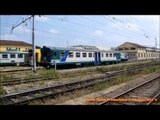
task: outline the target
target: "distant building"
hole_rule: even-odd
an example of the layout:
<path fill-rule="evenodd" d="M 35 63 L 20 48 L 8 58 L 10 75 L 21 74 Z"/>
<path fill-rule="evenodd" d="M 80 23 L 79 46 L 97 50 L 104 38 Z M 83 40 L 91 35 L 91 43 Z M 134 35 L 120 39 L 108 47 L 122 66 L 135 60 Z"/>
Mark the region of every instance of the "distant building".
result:
<path fill-rule="evenodd" d="M 126 52 L 130 53 L 129 54 L 129 60 L 137 60 L 146 59 L 157 58 L 159 57 L 159 53 L 158 50 L 153 47 L 149 47 L 140 45 L 135 43 L 127 42 L 124 43 L 116 48 L 117 51 Z"/>
<path fill-rule="evenodd" d="M 30 48 L 31 50 L 32 48 L 32 44 L 26 42 L 13 40 L 0 40 L 0 51 L 15 51 L 28 52 Z M 41 51 L 40 47 L 36 46 L 36 52 L 35 50 L 36 56 L 36 61 L 40 62 L 41 55 Z"/>

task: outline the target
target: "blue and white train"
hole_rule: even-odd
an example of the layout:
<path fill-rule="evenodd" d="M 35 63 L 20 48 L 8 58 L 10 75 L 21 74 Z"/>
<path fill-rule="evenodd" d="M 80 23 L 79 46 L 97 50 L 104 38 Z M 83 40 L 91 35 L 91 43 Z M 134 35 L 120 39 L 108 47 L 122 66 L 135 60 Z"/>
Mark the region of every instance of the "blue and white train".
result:
<path fill-rule="evenodd" d="M 41 50 L 42 57 L 41 58 L 41 63 L 43 66 L 50 67 L 56 64 L 57 65 L 86 65 L 91 64 L 95 65 L 100 64 L 115 63 L 119 62 L 123 60 L 127 60 L 128 58 L 127 54 L 115 51 L 97 50 L 80 49 L 74 48 L 57 48 L 53 47 L 51 48 L 43 46 L 43 48 Z M 121 53 L 123 57 L 121 60 Z"/>

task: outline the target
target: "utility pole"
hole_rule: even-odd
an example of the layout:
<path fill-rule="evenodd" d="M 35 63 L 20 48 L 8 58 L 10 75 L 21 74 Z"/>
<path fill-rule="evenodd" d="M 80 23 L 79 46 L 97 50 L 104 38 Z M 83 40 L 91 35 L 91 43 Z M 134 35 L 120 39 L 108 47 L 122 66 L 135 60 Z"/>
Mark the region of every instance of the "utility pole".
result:
<path fill-rule="evenodd" d="M 36 65 L 35 54 L 35 41 L 34 37 L 35 39 L 34 32 L 34 15 L 32 15 L 32 42 L 33 56 L 33 68 L 32 69 L 35 73 L 36 69 Z"/>
<path fill-rule="evenodd" d="M 31 16 L 25 19 L 26 20 L 22 20 L 22 22 L 21 22 L 16 25 L 12 27 L 11 32 L 12 34 L 13 29 L 14 29 L 23 23 L 24 23 L 28 20 L 32 18 L 32 49 L 33 53 L 32 51 L 33 61 L 32 69 L 35 73 L 36 69 L 36 65 L 35 56 L 35 41 L 34 37 L 35 39 L 34 34 L 34 15 L 31 15 Z"/>

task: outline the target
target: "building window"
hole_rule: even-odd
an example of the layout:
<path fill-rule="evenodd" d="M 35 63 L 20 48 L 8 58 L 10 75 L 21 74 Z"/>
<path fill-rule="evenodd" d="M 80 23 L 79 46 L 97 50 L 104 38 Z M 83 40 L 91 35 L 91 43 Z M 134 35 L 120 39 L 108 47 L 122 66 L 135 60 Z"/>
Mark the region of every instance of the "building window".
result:
<path fill-rule="evenodd" d="M 87 57 L 87 54 L 85 53 L 83 53 L 83 57 Z"/>
<path fill-rule="evenodd" d="M 135 50 L 135 48 L 130 48 L 131 50 Z"/>
<path fill-rule="evenodd" d="M 129 48 L 124 48 L 124 50 L 129 50 Z"/>
<path fill-rule="evenodd" d="M 72 58 L 73 58 L 73 52 L 69 52 L 69 57 Z"/>
<path fill-rule="evenodd" d="M 140 53 L 138 53 L 138 58 L 140 58 Z"/>
<path fill-rule="evenodd" d="M 92 57 L 92 53 L 88 53 L 90 54 L 87 56 Z"/>
<path fill-rule="evenodd" d="M 16 51 L 20 51 L 20 48 L 16 48 Z"/>
<path fill-rule="evenodd" d="M 123 48 L 119 48 L 118 50 L 123 50 Z"/>
<path fill-rule="evenodd" d="M 18 54 L 18 58 L 23 58 L 23 54 Z"/>
<path fill-rule="evenodd" d="M 8 58 L 8 55 L 6 54 L 2 54 L 2 58 Z"/>
<path fill-rule="evenodd" d="M 25 51 L 29 51 L 29 48 L 25 48 Z"/>
<path fill-rule="evenodd" d="M 80 53 L 76 53 L 76 57 L 80 57 Z"/>
<path fill-rule="evenodd" d="M 11 47 L 6 47 L 6 50 L 9 51 L 11 50 Z"/>
<path fill-rule="evenodd" d="M 10 58 L 15 58 L 15 54 L 10 54 Z"/>
<path fill-rule="evenodd" d="M 106 57 L 108 57 L 108 53 L 106 53 Z"/>

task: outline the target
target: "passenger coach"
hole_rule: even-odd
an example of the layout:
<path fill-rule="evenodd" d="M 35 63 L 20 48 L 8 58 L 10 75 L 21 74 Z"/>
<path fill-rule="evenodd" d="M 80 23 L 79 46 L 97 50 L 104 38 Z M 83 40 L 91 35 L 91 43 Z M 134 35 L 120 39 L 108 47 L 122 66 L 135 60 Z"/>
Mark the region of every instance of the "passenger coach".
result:
<path fill-rule="evenodd" d="M 53 48 L 46 47 L 44 46 L 41 50 L 42 57 L 41 62 L 43 66 L 51 67 L 52 66 L 56 63 L 56 65 L 83 65 L 94 64 L 92 65 L 101 64 L 111 63 L 116 62 L 114 63 L 121 61 L 120 52 L 112 51 L 93 50 L 80 49 L 72 48 L 57 48 L 53 47 Z"/>

